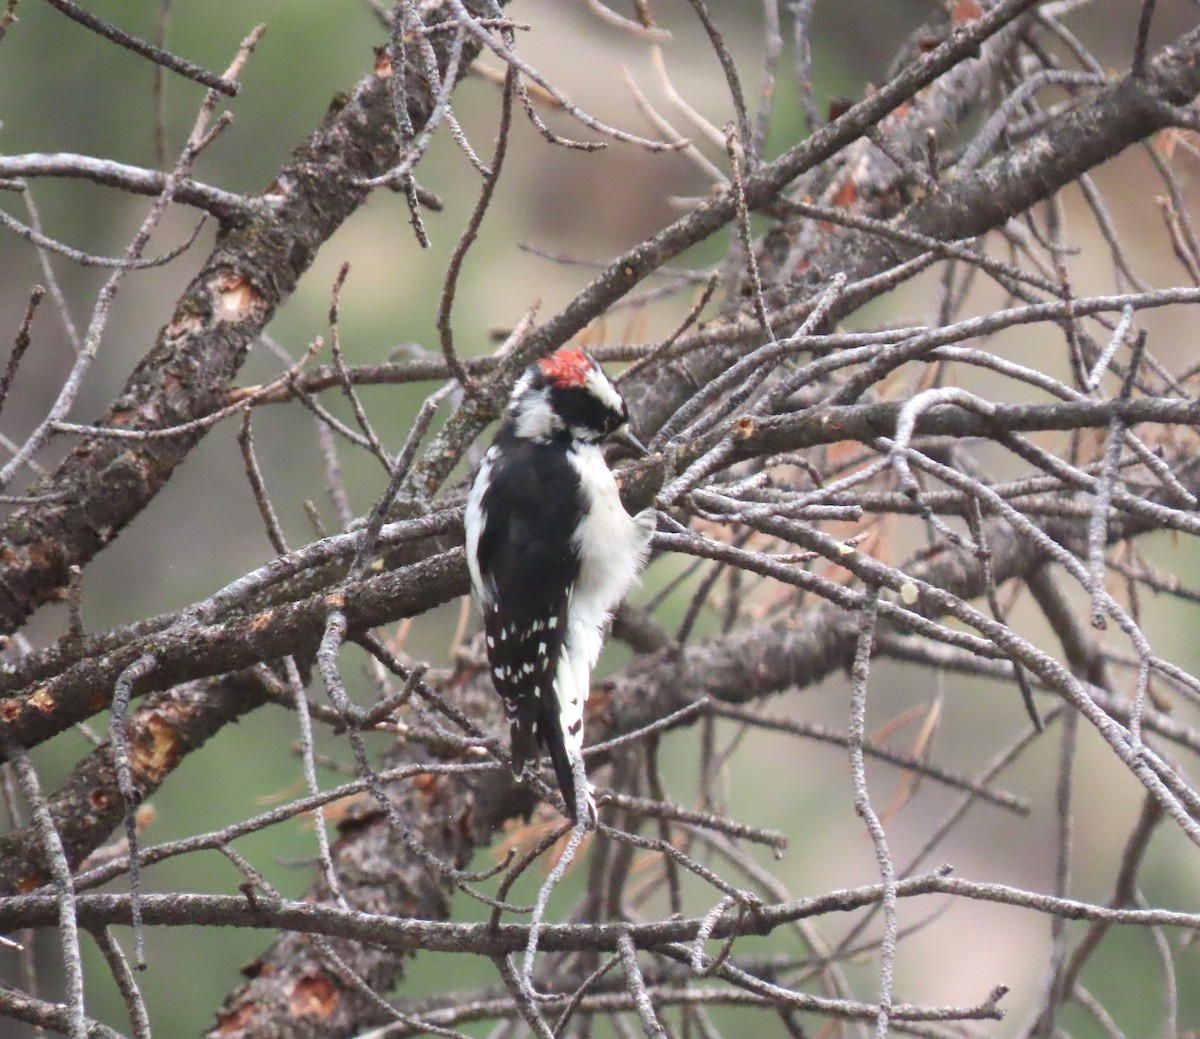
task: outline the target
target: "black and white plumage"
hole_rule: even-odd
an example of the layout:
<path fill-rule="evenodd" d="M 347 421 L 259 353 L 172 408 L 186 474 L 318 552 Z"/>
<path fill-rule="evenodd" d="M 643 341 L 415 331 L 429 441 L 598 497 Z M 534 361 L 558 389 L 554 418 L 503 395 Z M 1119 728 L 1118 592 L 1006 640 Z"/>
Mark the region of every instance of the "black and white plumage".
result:
<path fill-rule="evenodd" d="M 610 438 L 632 442 L 625 402 L 598 364 L 583 351 L 565 348 L 533 365 L 516 384 L 502 425 L 485 456 L 469 495 L 465 518 L 467 554 L 474 590 L 482 609 L 489 667 L 510 721 L 512 768 L 519 778 L 536 766 L 540 746 L 548 751 L 570 815 L 577 818 L 574 763 L 582 764 L 583 711 L 608 619 L 644 565 L 655 524 L 653 509 L 631 517 L 621 504 L 616 483 L 601 453 L 601 442 Z M 589 809 L 594 814 L 589 791 L 585 791 Z"/>

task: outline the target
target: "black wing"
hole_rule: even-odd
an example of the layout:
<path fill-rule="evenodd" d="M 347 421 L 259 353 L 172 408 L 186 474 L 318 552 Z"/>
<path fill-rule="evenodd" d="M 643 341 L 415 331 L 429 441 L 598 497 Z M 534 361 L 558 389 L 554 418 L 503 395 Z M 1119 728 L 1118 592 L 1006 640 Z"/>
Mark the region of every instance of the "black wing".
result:
<path fill-rule="evenodd" d="M 487 651 L 494 683 L 504 702 L 511 729 L 512 768 L 517 776 L 536 764 L 540 742 L 548 749 L 568 808 L 574 813 L 574 780 L 563 737 L 554 681 L 565 632 L 569 593 L 579 574 L 580 561 L 570 539 L 578 521 L 578 478 L 562 446 L 529 442 L 503 429 L 496 439 L 505 448 L 493 455 L 491 479 L 481 505 L 487 517 L 478 546 L 479 569 L 489 593 L 483 607 Z"/>

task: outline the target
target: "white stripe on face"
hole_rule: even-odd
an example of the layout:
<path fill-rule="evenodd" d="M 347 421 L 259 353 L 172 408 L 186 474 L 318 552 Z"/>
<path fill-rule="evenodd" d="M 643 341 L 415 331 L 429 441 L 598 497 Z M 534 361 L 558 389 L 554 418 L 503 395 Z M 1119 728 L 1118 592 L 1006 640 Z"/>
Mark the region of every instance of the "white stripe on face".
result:
<path fill-rule="evenodd" d="M 528 390 L 516 414 L 515 432 L 520 438 L 538 441 L 545 440 L 563 428 L 563 422 L 551 405 L 548 388 Z"/>
<path fill-rule="evenodd" d="M 615 387 L 603 371 L 596 367 L 592 367 L 588 372 L 585 379 L 585 387 L 590 392 L 606 406 L 618 414 L 625 414 L 625 405 L 623 399 Z"/>

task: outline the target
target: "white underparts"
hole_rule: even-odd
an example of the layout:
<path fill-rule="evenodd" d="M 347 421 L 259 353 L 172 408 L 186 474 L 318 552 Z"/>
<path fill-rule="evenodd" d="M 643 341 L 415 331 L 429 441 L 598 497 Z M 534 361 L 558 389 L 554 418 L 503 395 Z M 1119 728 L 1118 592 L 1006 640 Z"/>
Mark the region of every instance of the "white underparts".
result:
<path fill-rule="evenodd" d="M 590 676 L 602 649 L 605 628 L 613 610 L 635 581 L 645 562 L 654 528 L 654 515 L 650 511 L 631 518 L 621 503 L 616 483 L 597 444 L 574 444 L 567 458 L 578 475 L 585 504 L 584 517 L 572 538 L 580 558 L 580 573 L 571 591 L 566 631 L 556 675 L 556 687 L 563 733 L 569 754 L 574 758 L 581 754 L 583 738 L 582 725 L 583 710 L 590 688 Z"/>

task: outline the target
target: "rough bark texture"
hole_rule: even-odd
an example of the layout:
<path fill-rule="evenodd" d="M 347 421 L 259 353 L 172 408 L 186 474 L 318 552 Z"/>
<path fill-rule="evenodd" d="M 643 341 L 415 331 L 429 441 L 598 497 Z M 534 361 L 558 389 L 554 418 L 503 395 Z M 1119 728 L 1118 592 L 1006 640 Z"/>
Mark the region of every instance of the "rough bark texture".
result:
<path fill-rule="evenodd" d="M 308 935 L 286 933 L 246 971 L 251 980 L 228 997 L 209 1035 L 223 1039 L 265 1039 L 285 1034 L 301 1037 L 348 1035 L 389 1019 L 389 1015 L 357 986 L 348 983 Z M 447 919 L 455 886 L 406 848 L 377 804 L 365 795 L 339 826 L 341 836 L 332 849 L 343 896 L 351 908 L 368 913 L 419 920 Z M 390 794 L 402 820 L 427 851 L 456 869 L 466 867 L 477 848 L 489 845 L 498 822 L 530 812 L 534 803 L 529 790 L 512 783 L 507 773 L 428 776 L 393 786 Z M 376 993 L 387 993 L 402 980 L 405 954 L 382 946 L 367 947 L 358 942 L 333 940 L 332 947 Z M 485 725 L 499 723 L 498 699 L 485 682 L 457 694 L 457 705 Z M 443 759 L 411 744 L 400 753 L 406 765 Z M 332 895 L 322 883 L 310 895 L 322 903 Z"/>
<path fill-rule="evenodd" d="M 73 663 L 55 677 L 0 702 L 0 716 L 16 739 L 31 746 L 102 710 L 111 703 L 116 679 L 129 667 L 148 654 L 154 658 L 153 668 L 134 682 L 135 696 L 198 677 L 213 676 L 292 653 L 306 659 L 318 647 L 329 609 L 343 608 L 353 631 L 360 631 L 426 610 L 467 590 L 466 566 L 460 549 L 338 589 L 221 623 L 184 623 L 134 639 L 112 651 Z"/>
<path fill-rule="evenodd" d="M 190 682 L 148 699 L 129 719 L 130 766 L 134 785 L 144 802 L 172 772 L 185 756 L 201 748 L 208 739 L 242 715 L 260 706 L 265 699 L 262 684 L 251 674 L 233 674 L 211 682 Z M 48 804 L 71 868 L 77 867 L 119 827 L 125 810 L 108 740 L 82 759 Z M 26 829 L 0 836 L 0 895 L 30 890 L 47 882 L 43 850 L 35 835 Z"/>

